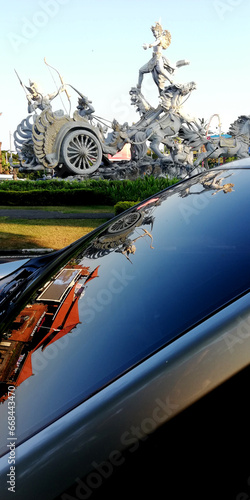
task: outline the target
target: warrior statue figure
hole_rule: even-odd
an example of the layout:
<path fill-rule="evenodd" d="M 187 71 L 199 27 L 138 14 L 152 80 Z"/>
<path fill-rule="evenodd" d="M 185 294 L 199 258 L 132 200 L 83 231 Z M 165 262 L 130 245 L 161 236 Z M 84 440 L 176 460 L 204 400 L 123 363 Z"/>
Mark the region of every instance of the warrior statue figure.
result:
<path fill-rule="evenodd" d="M 165 49 L 170 45 L 171 41 L 171 35 L 169 31 L 163 30 L 161 25 L 158 21 L 151 29 L 155 38 L 155 42 L 148 44 L 144 44 L 143 47 L 145 50 L 149 48 L 153 48 L 153 52 L 152 57 L 149 62 L 139 69 L 139 77 L 137 87 L 140 90 L 143 79 L 144 73 L 152 73 L 153 78 L 158 88 L 160 93 L 164 89 L 165 81 L 168 80 L 171 84 L 173 83 L 170 77 L 175 71 L 178 67 L 189 64 L 189 62 L 185 60 L 181 60 L 174 64 L 170 63 L 166 58 L 162 56 L 162 48 Z"/>
<path fill-rule="evenodd" d="M 64 84 L 63 86 L 62 86 L 56 91 L 54 93 L 43 96 L 41 92 L 39 91 L 38 86 L 36 83 L 29 80 L 29 87 L 26 86 L 26 88 L 29 92 L 29 94 L 27 94 L 28 106 L 28 112 L 29 114 L 38 109 L 42 111 L 50 106 L 51 101 L 61 92 L 65 90 Z"/>
<path fill-rule="evenodd" d="M 168 86 L 161 92 L 160 99 L 162 108 L 166 111 L 170 113 L 174 113 L 182 118 L 184 122 L 196 130 L 196 131 L 201 129 L 201 125 L 200 121 L 195 116 L 191 116 L 184 111 L 182 106 L 184 97 L 189 96 L 192 91 L 196 89 L 196 82 L 190 82 L 186 84 L 179 84 L 175 83 Z"/>

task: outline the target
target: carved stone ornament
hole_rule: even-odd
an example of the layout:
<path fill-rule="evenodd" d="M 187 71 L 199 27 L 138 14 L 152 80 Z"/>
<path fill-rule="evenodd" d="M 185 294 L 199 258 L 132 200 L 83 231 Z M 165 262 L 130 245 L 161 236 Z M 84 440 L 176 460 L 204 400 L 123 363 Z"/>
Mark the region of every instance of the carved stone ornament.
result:
<path fill-rule="evenodd" d="M 70 117 L 64 114 L 57 113 L 53 113 L 51 109 L 47 108 L 38 116 L 33 126 L 32 134 L 34 145 L 34 152 L 40 163 L 45 167 L 56 167 L 58 163 L 58 160 L 53 161 L 48 161 L 49 155 L 54 154 L 54 146 L 56 138 L 61 128 L 67 123 L 71 121 Z"/>

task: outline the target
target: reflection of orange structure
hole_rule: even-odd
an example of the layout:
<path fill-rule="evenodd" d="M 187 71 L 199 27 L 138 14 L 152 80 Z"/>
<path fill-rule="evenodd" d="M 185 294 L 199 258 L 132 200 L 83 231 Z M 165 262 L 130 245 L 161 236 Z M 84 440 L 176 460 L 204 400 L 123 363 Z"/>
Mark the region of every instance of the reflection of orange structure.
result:
<path fill-rule="evenodd" d="M 32 369 L 32 365 L 31 358 L 33 351 L 30 351 L 27 356 L 25 360 L 21 370 L 17 378 L 15 385 L 18 386 L 25 380 L 31 376 L 32 375 L 33 375 Z"/>
<path fill-rule="evenodd" d="M 33 304 L 32 306 L 30 305 L 26 306 L 22 311 L 17 317 L 13 324 L 13 329 L 11 335 L 10 340 L 14 340 L 23 342 L 27 342 L 31 340 L 35 332 L 42 320 L 47 310 L 47 306 L 43 304 Z"/>
<path fill-rule="evenodd" d="M 43 349 L 53 342 L 59 339 L 63 336 L 70 332 L 79 322 L 78 306 L 78 302 L 79 296 L 75 298 L 75 290 L 78 284 L 75 284 L 62 304 L 57 313 L 49 331 L 45 337 L 41 341 L 36 348 L 37 349 L 43 345 Z"/>
<path fill-rule="evenodd" d="M 26 345 L 31 341 L 43 318 L 47 310 L 47 306 L 43 304 L 33 304 L 35 305 L 25 307 L 13 323 L 13 329 L 7 339 L 0 341 L 0 382 L 5 383 L 12 383 L 26 355 Z"/>
<path fill-rule="evenodd" d="M 160 198 L 158 196 L 157 198 L 153 198 L 149 200 L 144 203 L 139 205 L 137 208 L 137 210 L 141 210 L 140 209 L 145 207 L 153 203 L 156 204 L 157 202 L 157 200 L 158 202 Z"/>
<path fill-rule="evenodd" d="M 45 302 L 53 302 L 60 303 L 63 299 L 67 293 L 67 292 L 71 287 L 73 283 L 82 276 L 82 270 L 74 268 L 63 268 L 53 281 L 49 282 L 37 299 L 37 300 Z"/>
<path fill-rule="evenodd" d="M 51 282 L 47 283 L 43 290 L 37 298 L 35 303 L 26 306 L 17 317 L 13 323 L 11 332 L 8 332 L 7 339 L 0 342 L 0 383 L 18 386 L 33 374 L 32 369 L 32 354 L 41 346 L 43 350 L 50 344 L 58 340 L 72 330 L 79 322 L 78 302 L 83 294 L 86 284 L 98 276 L 98 272 L 99 266 L 90 273 L 88 268 L 77 265 L 66 266 Z M 4 402 L 7 398 L 4 389 L 4 394 L 0 395 L 0 402 Z M 86 278 L 83 283 L 78 282 L 81 278 Z M 42 338 L 41 334 L 44 328 L 46 333 Z M 41 340 L 37 344 L 37 334 Z"/>
<path fill-rule="evenodd" d="M 10 383 L 12 374 L 15 367 L 22 353 L 24 345 L 23 343 L 9 340 L 2 340 L 0 343 L 0 381 L 6 383 Z"/>
<path fill-rule="evenodd" d="M 97 277 L 98 277 L 98 271 L 100 266 L 97 266 L 88 276 L 85 282 L 85 286 L 86 284 L 86 283 Z"/>
<path fill-rule="evenodd" d="M 77 281 L 71 289 L 66 298 L 58 309 L 54 317 L 54 319 L 50 329 L 48 333 L 41 341 L 38 345 L 36 349 L 43 345 L 42 350 L 50 344 L 58 340 L 65 335 L 71 331 L 79 322 L 78 302 L 83 292 L 86 283 L 97 277 L 98 277 L 98 273 L 99 265 L 93 272 L 89 274 L 83 285 L 80 285 Z"/>

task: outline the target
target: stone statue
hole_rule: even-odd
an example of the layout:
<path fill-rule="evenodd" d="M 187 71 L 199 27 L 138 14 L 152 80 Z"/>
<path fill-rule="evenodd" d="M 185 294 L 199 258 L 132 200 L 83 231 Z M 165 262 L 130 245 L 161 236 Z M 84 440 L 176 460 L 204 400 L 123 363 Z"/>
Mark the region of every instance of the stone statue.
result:
<path fill-rule="evenodd" d="M 156 41 L 152 43 L 143 45 L 143 49 L 153 48 L 153 52 L 152 57 L 149 62 L 140 68 L 139 73 L 138 83 L 137 85 L 138 89 L 141 89 L 144 74 L 148 73 L 152 73 L 153 78 L 160 92 L 164 89 L 165 83 L 167 79 L 172 85 L 172 80 L 170 79 L 170 75 L 173 75 L 177 67 L 189 64 L 189 62 L 184 60 L 179 61 L 175 64 L 170 63 L 162 54 L 162 49 L 166 49 L 170 45 L 171 41 L 171 35 L 169 31 L 163 30 L 161 25 L 158 21 L 151 29 Z"/>
<path fill-rule="evenodd" d="M 78 112 L 81 117 L 86 117 L 90 119 L 91 119 L 91 115 L 95 112 L 95 110 L 92 104 L 92 101 L 89 101 L 87 97 L 85 96 L 83 96 L 78 98 L 78 103 L 77 108 Z"/>
<path fill-rule="evenodd" d="M 196 133 L 200 130 L 201 125 L 197 119 L 184 113 L 182 106 L 183 98 L 192 92 L 196 87 L 194 81 L 184 85 L 178 84 L 173 84 L 167 87 L 161 92 L 159 105 L 156 109 L 152 107 L 148 107 L 144 97 L 139 89 L 132 88 L 130 94 L 132 97 L 132 104 L 136 105 L 136 109 L 140 113 L 141 117 L 139 121 L 128 129 L 131 138 L 134 130 L 134 139 L 132 138 L 133 149 L 136 160 L 141 153 L 146 150 L 141 147 L 144 137 L 144 142 L 149 141 L 151 150 L 160 158 L 165 158 L 165 154 L 160 151 L 159 147 L 161 143 L 170 148 L 174 145 L 172 137 L 178 136 L 179 131 L 184 123 Z M 140 137 L 138 134 L 140 131 Z"/>
<path fill-rule="evenodd" d="M 203 151 L 198 155 L 197 159 L 194 163 L 194 167 L 200 165 L 202 161 L 206 162 L 208 158 L 216 159 L 222 156 L 225 157 L 230 157 L 237 156 L 238 159 L 249 158 L 250 131 L 250 116 L 240 116 L 230 127 L 229 132 L 231 137 L 227 138 L 223 137 L 209 139 L 204 130 L 201 132 L 192 130 L 184 126 L 182 128 L 181 137 L 187 145 L 192 147 L 194 149 L 199 150 L 203 145 Z"/>
<path fill-rule="evenodd" d="M 177 83 L 170 85 L 164 89 L 161 93 L 160 99 L 162 108 L 163 107 L 165 111 L 167 111 L 171 113 L 175 113 L 182 117 L 184 121 L 190 124 L 193 123 L 199 127 L 200 125 L 197 120 L 196 117 L 192 117 L 186 113 L 183 109 L 183 98 L 189 95 L 192 91 L 196 89 L 196 82 L 190 82 L 186 84 L 177 84 Z"/>
<path fill-rule="evenodd" d="M 170 149 L 170 154 L 174 164 L 175 163 L 186 165 L 193 165 L 193 152 L 191 148 L 182 143 L 176 142 Z"/>
<path fill-rule="evenodd" d="M 128 175 L 133 178 L 141 174 L 151 175 L 152 170 L 154 176 L 169 174 L 180 177 L 194 170 L 189 166 L 192 165 L 198 173 L 200 162 L 207 162 L 207 157 L 232 156 L 237 155 L 238 159 L 249 155 L 248 151 L 250 138 L 250 118 L 242 116 L 231 126 L 232 139 L 222 142 L 222 138 L 215 142 L 207 137 L 204 121 L 186 113 L 183 105 L 196 87 L 196 83 L 192 81 L 184 84 L 173 82 L 173 76 L 177 68 L 189 64 L 187 60 L 180 60 L 173 64 L 161 54 L 171 44 L 171 34 L 157 22 L 151 29 L 155 40 L 151 43 L 143 45 L 144 49 L 152 48 L 153 52 L 150 61 L 140 68 L 137 86 L 133 86 L 129 91 L 131 104 L 139 115 L 138 120 L 130 124 L 126 122 L 121 124 L 114 118 L 112 122 L 95 115 L 95 109 L 91 101 L 69 83 L 65 84 L 58 70 L 45 63 L 55 70 L 60 78 L 60 88 L 53 93 L 43 96 L 35 82 L 30 81 L 29 87 L 24 86 L 17 73 L 18 78 L 27 95 L 29 116 L 19 124 L 14 135 L 16 147 L 19 155 L 21 168 L 28 170 L 51 169 L 59 177 L 76 175 L 80 178 L 96 175 L 105 178 L 124 178 Z M 72 116 L 65 108 L 65 113 L 61 110 L 53 111 L 51 102 L 64 90 L 70 103 L 70 97 L 66 90 L 70 86 L 78 95 L 78 102 Z M 145 73 L 151 73 L 158 90 L 158 104 L 154 108 L 143 95 L 141 89 Z M 130 161 L 126 159 L 119 164 L 114 157 L 126 144 L 130 145 Z M 193 160 L 193 151 L 199 151 L 202 146 L 202 150 L 194 164 Z"/>
<path fill-rule="evenodd" d="M 36 110 L 37 109 L 41 110 L 42 111 L 48 107 L 51 106 L 51 102 L 59 93 L 64 91 L 65 89 L 64 85 L 63 85 L 56 91 L 52 93 L 45 96 L 43 96 L 41 92 L 39 90 L 37 83 L 30 80 L 29 81 L 29 87 L 26 87 L 29 93 L 27 94 L 28 106 L 28 113 L 30 114 Z"/>

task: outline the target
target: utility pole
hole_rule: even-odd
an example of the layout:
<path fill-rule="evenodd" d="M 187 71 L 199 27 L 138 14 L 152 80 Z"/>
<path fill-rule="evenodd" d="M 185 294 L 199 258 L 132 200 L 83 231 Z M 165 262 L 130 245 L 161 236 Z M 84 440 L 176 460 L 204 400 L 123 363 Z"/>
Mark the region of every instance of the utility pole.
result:
<path fill-rule="evenodd" d="M 17 169 L 12 166 L 12 161 L 13 157 L 12 152 L 13 154 L 12 145 L 12 134 L 10 130 L 9 132 L 10 148 L 10 156 L 9 161 L 13 175 L 13 180 L 16 180 L 17 178 Z"/>
<path fill-rule="evenodd" d="M 11 131 L 9 131 L 9 135 L 10 145 L 10 157 L 12 160 L 12 136 Z"/>

